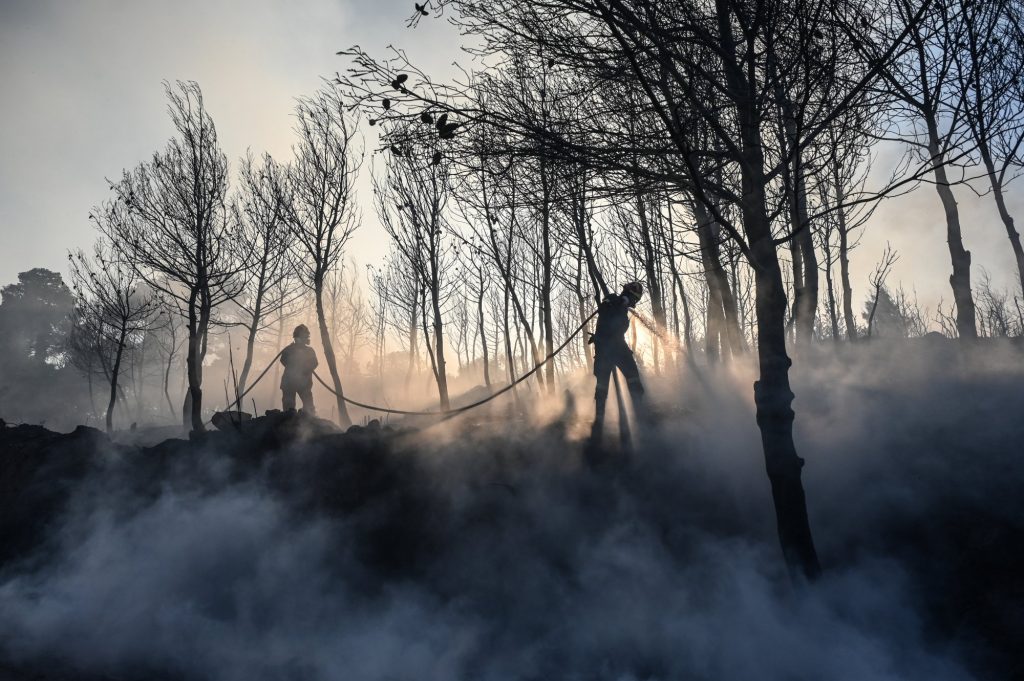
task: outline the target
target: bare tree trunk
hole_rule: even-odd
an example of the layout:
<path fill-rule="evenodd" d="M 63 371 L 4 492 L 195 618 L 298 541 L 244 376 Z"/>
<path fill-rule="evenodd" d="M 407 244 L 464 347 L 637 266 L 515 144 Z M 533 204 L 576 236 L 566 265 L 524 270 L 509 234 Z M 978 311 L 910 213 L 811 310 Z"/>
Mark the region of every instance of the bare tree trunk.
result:
<path fill-rule="evenodd" d="M 188 332 L 186 366 L 187 389 L 183 407 L 183 425 L 195 432 L 203 432 L 205 428 L 202 421 L 202 353 L 203 336 L 206 326 L 204 319 L 203 305 L 197 302 L 200 297 L 200 291 L 195 289 L 191 292 L 188 304 L 187 326 Z M 197 303 L 199 308 L 197 316 Z"/>
<path fill-rule="evenodd" d="M 807 209 L 806 184 L 802 169 L 798 169 L 796 175 L 795 218 L 794 227 L 797 231 L 795 238 L 802 257 L 804 279 L 799 304 L 800 310 L 797 318 L 796 333 L 799 341 L 806 344 L 812 342 L 817 311 L 819 288 L 818 262 L 813 244 L 811 225 Z"/>
<path fill-rule="evenodd" d="M 746 220 L 765 236 L 752 243 L 752 255 L 755 259 L 756 301 L 760 376 L 754 385 L 756 412 L 775 509 L 780 542 L 786 561 L 792 571 L 811 579 L 820 574 L 820 566 L 811 534 L 801 473 L 804 462 L 796 453 L 792 430 L 795 415 L 791 407 L 794 396 L 790 387 L 788 373 L 791 362 L 786 352 L 785 339 L 786 295 L 766 215 L 757 216 L 751 206 L 745 206 Z M 758 225 L 759 218 L 764 218 L 763 223 Z"/>
<path fill-rule="evenodd" d="M 418 330 L 417 319 L 418 296 L 416 296 L 412 303 L 409 322 L 409 354 L 408 365 L 405 383 L 406 392 L 408 393 L 411 381 L 416 364 L 416 348 L 418 341 L 417 334 Z"/>
<path fill-rule="evenodd" d="M 641 238 L 644 256 L 644 268 L 651 300 L 652 309 L 656 330 L 652 343 L 654 350 L 653 361 L 655 373 L 659 372 L 657 357 L 657 349 L 660 336 L 664 331 L 666 324 L 666 318 L 664 302 L 660 281 L 656 267 L 656 255 L 645 202 L 639 194 L 636 198 L 641 229 Z"/>
<path fill-rule="evenodd" d="M 126 325 L 122 323 L 119 333 L 114 365 L 111 374 L 109 399 L 105 416 L 105 420 L 106 432 L 112 432 L 112 417 L 117 398 L 118 381 L 127 332 Z"/>
<path fill-rule="evenodd" d="M 511 385 L 515 378 L 515 363 L 510 331 L 510 316 L 509 312 L 510 296 L 509 288 L 506 282 L 504 289 L 503 312 L 503 333 L 507 367 L 508 379 Z M 513 393 L 518 401 L 518 391 L 513 387 Z"/>
<path fill-rule="evenodd" d="M 794 152 L 794 161 L 791 167 L 788 161 L 782 164 L 782 177 L 790 192 L 789 211 L 791 234 L 791 251 L 793 274 L 793 308 L 794 336 L 799 344 L 809 343 L 813 337 L 818 295 L 818 270 L 811 232 L 811 226 L 807 209 L 806 184 L 799 152 Z M 791 114 L 792 105 L 782 93 L 781 83 L 775 87 L 782 103 L 785 119 L 784 126 L 788 144 L 796 146 L 796 123 Z"/>
<path fill-rule="evenodd" d="M 198 363 L 200 363 L 199 356 L 199 344 L 198 339 L 193 328 L 190 327 L 187 345 L 186 372 L 188 385 L 183 407 L 183 425 L 187 428 L 191 427 L 191 430 L 202 432 L 201 405 L 202 392 L 199 383 Z M 191 320 L 188 326 L 193 327 Z"/>
<path fill-rule="evenodd" d="M 673 369 L 678 373 L 681 367 L 681 354 L 679 350 L 680 330 L 679 296 L 674 284 L 674 280 L 670 280 L 669 290 L 671 297 L 672 333 L 676 341 L 673 345 L 672 349 Z M 673 256 L 669 255 L 669 262 L 673 263 L 674 259 Z M 670 268 L 670 275 L 673 274 Z M 672 249 L 669 249 L 670 254 Z"/>
<path fill-rule="evenodd" d="M 715 261 L 719 263 L 715 276 L 720 282 L 719 286 L 722 299 L 724 314 L 724 327 L 731 352 L 734 357 L 741 355 L 746 352 L 747 346 L 744 335 L 740 327 L 739 313 L 736 298 L 730 286 L 728 277 L 725 270 L 720 264 L 720 260 L 716 257 Z"/>
<path fill-rule="evenodd" d="M 697 230 L 702 262 L 709 291 L 709 317 L 714 313 L 714 327 L 713 336 L 722 338 L 721 346 L 723 357 L 727 350 L 735 357 L 746 351 L 743 335 L 739 325 L 738 312 L 735 298 L 729 284 L 728 276 L 722 264 L 718 238 L 719 227 L 715 222 L 706 206 L 698 201 L 693 201 L 694 213 L 697 220 Z"/>
<path fill-rule="evenodd" d="M 477 299 L 477 306 L 478 328 L 481 340 L 483 368 L 483 374 L 485 385 L 490 391 L 491 385 L 489 362 L 489 352 L 487 340 L 483 303 L 485 292 L 481 276 L 480 286 Z"/>
<path fill-rule="evenodd" d="M 584 328 L 584 334 L 582 338 L 583 349 L 583 353 L 588 372 L 592 372 L 594 359 L 591 350 L 590 344 L 587 340 L 588 329 Z M 580 323 L 582 324 L 588 319 L 586 300 L 581 290 L 577 289 L 577 306 Z"/>
<path fill-rule="evenodd" d="M 844 207 L 845 195 L 839 175 L 838 168 L 834 168 L 833 177 L 836 188 L 837 212 L 838 227 L 840 239 L 839 247 L 840 281 L 843 297 L 843 314 L 847 338 L 852 341 L 857 340 L 857 329 L 853 313 L 852 290 L 850 278 L 848 228 L 846 211 Z"/>
<path fill-rule="evenodd" d="M 874 320 L 882 288 L 879 282 L 875 287 L 875 295 L 868 315 L 866 335 L 869 340 L 872 336 L 873 328 L 873 320 Z"/>
<path fill-rule="evenodd" d="M 314 283 L 314 292 L 317 317 L 323 351 L 331 376 L 334 388 L 339 425 L 345 429 L 352 425 L 344 398 L 344 395 L 330 334 L 327 324 L 323 299 L 323 279 L 320 275 Z"/>
<path fill-rule="evenodd" d="M 98 412 L 95 401 L 95 394 L 93 382 L 93 372 L 90 365 L 90 367 L 86 372 L 86 378 L 91 412 L 90 415 L 89 420 L 90 422 L 93 415 L 98 416 Z M 172 414 L 173 412 L 173 406 L 172 408 Z"/>
<path fill-rule="evenodd" d="M 275 354 L 281 352 L 284 332 L 284 323 L 285 319 L 283 309 L 279 309 L 277 329 L 275 343 Z M 274 368 L 272 375 L 270 387 L 271 393 L 279 389 L 279 378 L 281 365 L 279 361 L 274 361 Z"/>
<path fill-rule="evenodd" d="M 553 260 L 550 231 L 551 213 L 551 189 L 546 164 L 542 159 L 540 170 L 542 189 L 542 273 L 540 291 L 540 303 L 542 310 L 542 321 L 546 356 L 552 355 L 554 347 L 554 326 L 552 310 L 552 296 Z M 555 387 L 555 369 L 554 362 L 549 362 L 545 368 L 546 384 L 548 393 L 553 395 Z M 534 361 L 540 361 L 539 357 Z"/>
<path fill-rule="evenodd" d="M 953 271 L 949 279 L 957 310 L 956 323 L 958 334 L 961 339 L 977 339 L 976 313 L 971 290 L 970 268 L 971 264 L 971 253 L 964 249 L 957 203 L 948 180 L 943 161 L 943 155 L 940 150 L 937 124 L 933 116 L 926 116 L 929 136 L 929 151 L 931 155 L 936 181 L 935 187 L 943 206 L 947 225 L 947 239 Z"/>
<path fill-rule="evenodd" d="M 431 292 L 431 301 L 433 317 L 434 340 L 436 363 L 436 375 L 440 407 L 442 411 L 447 411 L 450 407 L 446 371 L 446 365 L 444 351 L 444 332 L 440 306 L 438 285 L 435 280 Z"/>
<path fill-rule="evenodd" d="M 168 353 L 168 359 L 165 367 L 163 381 L 163 390 L 169 409 L 171 416 L 173 417 L 175 413 L 174 405 L 169 393 L 169 383 L 171 371 L 173 363 L 174 353 L 172 348 Z M 172 338 L 172 345 L 174 341 Z"/>
<path fill-rule="evenodd" d="M 196 353 L 193 357 L 192 365 L 189 369 L 189 392 L 191 399 L 190 404 L 192 432 L 203 432 L 205 428 L 202 417 L 202 396 L 203 362 L 205 358 L 208 345 L 208 338 L 211 310 L 206 295 L 200 294 L 200 302 L 197 333 L 194 344 Z"/>
<path fill-rule="evenodd" d="M 790 324 L 794 342 L 797 334 L 797 323 L 802 324 L 804 279 L 802 251 L 794 234 L 789 242 L 791 261 L 793 295 L 792 299 Z"/>
<path fill-rule="evenodd" d="M 434 381 L 435 387 L 437 387 L 439 378 L 438 373 L 438 365 L 434 348 L 431 342 L 430 332 L 428 327 L 427 320 L 426 292 L 424 287 L 420 293 L 422 303 L 420 308 L 421 312 L 420 322 L 422 325 L 422 329 L 425 347 L 430 364 Z"/>
<path fill-rule="evenodd" d="M 246 388 L 247 380 L 252 364 L 255 340 L 258 332 L 262 314 L 263 287 L 261 282 L 259 287 L 254 307 L 252 320 L 247 330 L 246 351 L 242 368 L 238 378 L 238 385 L 236 389 L 239 394 L 244 393 Z"/>
<path fill-rule="evenodd" d="M 715 274 L 722 268 L 718 258 L 717 242 L 712 233 L 712 219 L 706 207 L 698 201 L 693 201 L 694 211 L 697 222 L 696 229 L 699 243 L 701 258 L 708 290 L 708 300 L 706 308 L 705 335 L 705 354 L 710 362 L 716 362 L 720 357 L 720 348 L 722 355 L 727 355 L 729 348 L 725 342 L 725 315 L 720 278 Z"/>
<path fill-rule="evenodd" d="M 1018 270 L 1018 276 L 1022 294 L 1024 294 L 1024 250 L 1022 246 L 1020 236 L 1015 227 L 1015 223 L 1006 206 L 1002 183 L 999 181 L 991 155 L 988 151 L 987 145 L 982 145 L 981 153 L 993 192 L 993 196 L 1001 219 L 1005 227 L 1014 255 Z"/>
<path fill-rule="evenodd" d="M 798 145 L 797 121 L 793 103 L 787 95 L 783 85 L 783 77 L 776 73 L 774 89 L 782 112 L 782 126 L 788 153 L 792 153 L 792 166 L 787 159 L 782 164 L 782 177 L 789 194 L 789 209 L 791 232 L 791 252 L 793 272 L 793 310 L 794 336 L 798 343 L 804 344 L 812 341 L 817 307 L 818 287 L 818 274 L 816 257 L 811 236 L 811 226 L 807 210 L 806 187 L 801 154 Z M 772 71 L 776 70 L 773 47 L 768 47 L 768 58 Z"/>
<path fill-rule="evenodd" d="M 734 92 L 740 133 L 741 203 L 744 230 L 747 236 L 756 285 L 755 309 L 757 314 L 759 378 L 754 387 L 757 421 L 760 428 L 767 472 L 772 491 L 781 548 L 791 573 L 814 579 L 821 571 L 810 528 L 801 476 L 803 461 L 796 453 L 792 430 L 795 416 L 791 407 L 794 396 L 790 387 L 788 373 L 791 363 L 786 351 L 785 332 L 786 293 L 767 210 L 764 158 L 761 143 L 761 119 L 756 98 L 736 60 L 737 54 L 730 19 L 731 10 L 724 0 L 716 0 L 719 28 L 726 60 L 726 82 Z"/>
<path fill-rule="evenodd" d="M 505 285 L 506 294 L 509 296 L 516 316 L 527 335 L 533 357 L 534 364 L 539 364 L 542 358 L 533 332 L 533 328 L 523 309 L 522 303 L 513 285 L 511 269 L 511 236 L 505 254 L 505 264 L 501 265 L 500 258 L 496 258 L 496 263 Z M 491 230 L 490 235 L 493 249 L 496 254 L 501 253 L 496 241 L 495 231 Z M 544 386 L 544 380 L 542 372 L 536 372 L 535 377 L 540 385 Z"/>
<path fill-rule="evenodd" d="M 826 259 L 825 268 L 826 283 L 827 289 L 828 309 L 833 343 L 839 340 L 839 335 L 838 314 L 832 272 L 832 260 L 826 239 L 825 252 Z"/>
<path fill-rule="evenodd" d="M 681 302 L 683 310 L 683 337 L 686 350 L 690 351 L 692 344 L 692 323 L 691 312 L 688 298 L 681 275 L 673 262 L 671 267 L 671 271 L 675 287 Z"/>
<path fill-rule="evenodd" d="M 144 387 L 145 372 L 144 374 L 145 361 L 146 339 L 148 335 L 145 331 L 141 340 L 137 359 L 133 360 L 131 369 L 132 391 L 135 400 L 134 411 L 135 421 L 141 421 L 143 417 L 144 404 L 145 400 Z"/>

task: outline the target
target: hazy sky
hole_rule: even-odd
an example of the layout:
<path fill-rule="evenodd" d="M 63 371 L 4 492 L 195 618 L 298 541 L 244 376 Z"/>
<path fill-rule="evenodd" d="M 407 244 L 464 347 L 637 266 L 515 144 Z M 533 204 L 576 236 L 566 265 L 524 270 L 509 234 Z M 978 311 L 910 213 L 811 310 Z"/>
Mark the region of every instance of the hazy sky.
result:
<path fill-rule="evenodd" d="M 68 249 L 88 246 L 95 235 L 87 219 L 90 208 L 110 195 L 105 178 L 114 179 L 164 145 L 173 132 L 167 113 L 162 80 L 198 80 L 224 147 L 234 166 L 248 147 L 286 159 L 292 139 L 294 98 L 315 92 L 323 78 L 349 65 L 336 51 L 358 44 L 381 55 L 390 43 L 405 48 L 416 63 L 433 72 L 445 72 L 459 55 L 455 31 L 443 21 L 428 22 L 415 30 L 404 27 L 413 10 L 413 0 L 163 0 L 0 0 L 0 151 L 0 283 L 14 281 L 18 272 L 36 266 L 63 270 Z M 365 263 L 379 257 L 381 238 L 371 207 L 366 204 L 366 229 L 357 232 L 352 249 Z"/>
<path fill-rule="evenodd" d="M 293 98 L 315 91 L 322 77 L 347 66 L 335 52 L 357 43 L 379 54 L 390 44 L 407 49 L 414 61 L 435 74 L 449 72 L 451 61 L 461 58 L 456 33 L 442 21 L 426 21 L 417 29 L 405 28 L 413 0 L 126 0 L 0 0 L 0 235 L 0 284 L 12 282 L 19 271 L 38 266 L 63 270 L 68 248 L 87 247 L 95 236 L 86 218 L 90 208 L 108 196 L 107 181 L 162 147 L 171 134 L 161 81 L 192 78 L 200 83 L 223 144 L 233 163 L 249 148 L 286 158 L 291 143 Z M 949 262 L 943 218 L 934 189 L 925 185 L 911 196 L 888 202 L 878 211 L 853 259 L 855 296 L 864 296 L 868 276 L 886 240 L 902 255 L 891 280 L 917 290 L 921 304 L 933 308 L 940 297 L 949 302 Z M 984 267 L 1001 287 L 1013 283 L 1013 263 L 1004 231 L 989 198 L 977 199 L 959 187 L 966 246 L 973 252 L 976 280 Z M 376 261 L 382 253 L 383 236 L 368 199 L 363 201 L 364 223 L 350 249 L 363 264 Z M 1024 204 L 1015 185 L 1010 193 L 1011 207 L 1024 223 Z"/>

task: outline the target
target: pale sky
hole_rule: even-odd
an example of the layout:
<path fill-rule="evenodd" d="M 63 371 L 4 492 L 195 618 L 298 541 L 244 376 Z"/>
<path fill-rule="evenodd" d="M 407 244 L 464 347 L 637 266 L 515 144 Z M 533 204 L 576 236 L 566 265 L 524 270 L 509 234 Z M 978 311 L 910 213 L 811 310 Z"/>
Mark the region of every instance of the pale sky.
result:
<path fill-rule="evenodd" d="M 317 90 L 322 78 L 346 67 L 347 61 L 334 53 L 357 43 L 380 55 L 390 43 L 407 50 L 413 61 L 435 76 L 450 73 L 452 60 L 468 61 L 458 50 L 458 35 L 442 20 L 425 21 L 416 30 L 404 27 L 414 3 L 403 0 L 174 0 L 0 0 L 0 244 L 0 285 L 14 281 L 18 272 L 37 266 L 64 271 L 67 249 L 87 247 L 96 237 L 87 219 L 90 208 L 109 196 L 105 178 L 114 178 L 164 145 L 172 133 L 161 81 L 190 78 L 199 82 L 229 158 L 235 163 L 248 147 L 286 159 L 292 139 L 293 99 Z M 853 258 L 854 288 L 858 299 L 866 294 L 867 278 L 887 240 L 902 255 L 890 281 L 917 291 L 921 304 L 933 310 L 938 299 L 951 300 L 948 281 L 950 267 L 941 210 L 933 187 L 924 186 L 910 196 L 887 202 L 876 214 Z M 966 247 L 973 252 L 976 281 L 984 267 L 999 286 L 1013 286 L 1014 267 L 1006 236 L 989 198 L 978 199 L 963 187 L 956 189 L 961 204 Z M 361 263 L 377 262 L 386 240 L 364 190 L 363 224 L 350 248 Z M 1024 223 L 1024 203 L 1015 184 L 1008 199 L 1020 223 Z"/>
<path fill-rule="evenodd" d="M 447 73 L 460 54 L 456 32 L 444 21 L 427 22 L 413 30 L 404 25 L 413 10 L 413 0 L 120 0 L 0 0 L 0 235 L 0 283 L 15 281 L 18 272 L 37 266 L 64 271 L 67 249 L 88 247 L 96 236 L 87 218 L 90 208 L 110 196 L 105 178 L 116 179 L 123 168 L 132 167 L 163 146 L 173 132 L 167 113 L 162 80 L 195 80 L 199 83 L 233 168 L 248 146 L 286 160 L 292 143 L 294 98 L 314 93 L 324 78 L 350 64 L 335 52 L 358 44 L 382 56 L 389 43 L 407 50 L 412 61 L 431 73 Z M 357 231 L 351 249 L 362 262 L 374 262 L 383 252 L 382 233 L 367 197 L 363 207 L 364 228 Z"/>

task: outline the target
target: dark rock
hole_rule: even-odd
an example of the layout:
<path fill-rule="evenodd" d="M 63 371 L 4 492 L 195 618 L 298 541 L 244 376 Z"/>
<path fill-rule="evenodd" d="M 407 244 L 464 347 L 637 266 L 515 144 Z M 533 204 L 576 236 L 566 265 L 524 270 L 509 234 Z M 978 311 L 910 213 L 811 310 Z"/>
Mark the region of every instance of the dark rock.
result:
<path fill-rule="evenodd" d="M 219 430 L 236 430 L 243 424 L 253 418 L 252 415 L 242 411 L 218 411 L 213 416 L 211 420 L 212 425 Z"/>

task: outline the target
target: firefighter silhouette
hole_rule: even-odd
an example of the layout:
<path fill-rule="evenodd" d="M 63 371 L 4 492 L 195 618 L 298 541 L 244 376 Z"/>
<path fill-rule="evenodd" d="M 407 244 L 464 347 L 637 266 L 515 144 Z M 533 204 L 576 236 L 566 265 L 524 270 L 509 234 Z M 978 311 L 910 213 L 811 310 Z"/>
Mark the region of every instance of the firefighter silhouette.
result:
<path fill-rule="evenodd" d="M 293 342 L 283 350 L 280 360 L 284 368 L 280 386 L 282 391 L 282 406 L 284 410 L 295 410 L 296 394 L 301 398 L 303 411 L 311 415 L 316 414 L 312 393 L 313 373 L 318 365 L 318 360 L 315 352 L 310 346 L 310 330 L 304 325 L 300 324 L 293 332 Z"/>
<path fill-rule="evenodd" d="M 596 379 L 595 402 L 595 419 L 592 429 L 592 437 L 598 441 L 601 437 L 610 382 L 613 372 L 617 369 L 624 375 L 635 410 L 640 415 L 643 406 L 644 390 L 635 358 L 625 339 L 625 334 L 629 327 L 629 310 L 637 305 L 643 294 L 643 287 L 638 281 L 625 284 L 620 295 L 609 295 L 599 303 L 596 328 L 590 339 L 595 351 L 594 372 Z"/>

